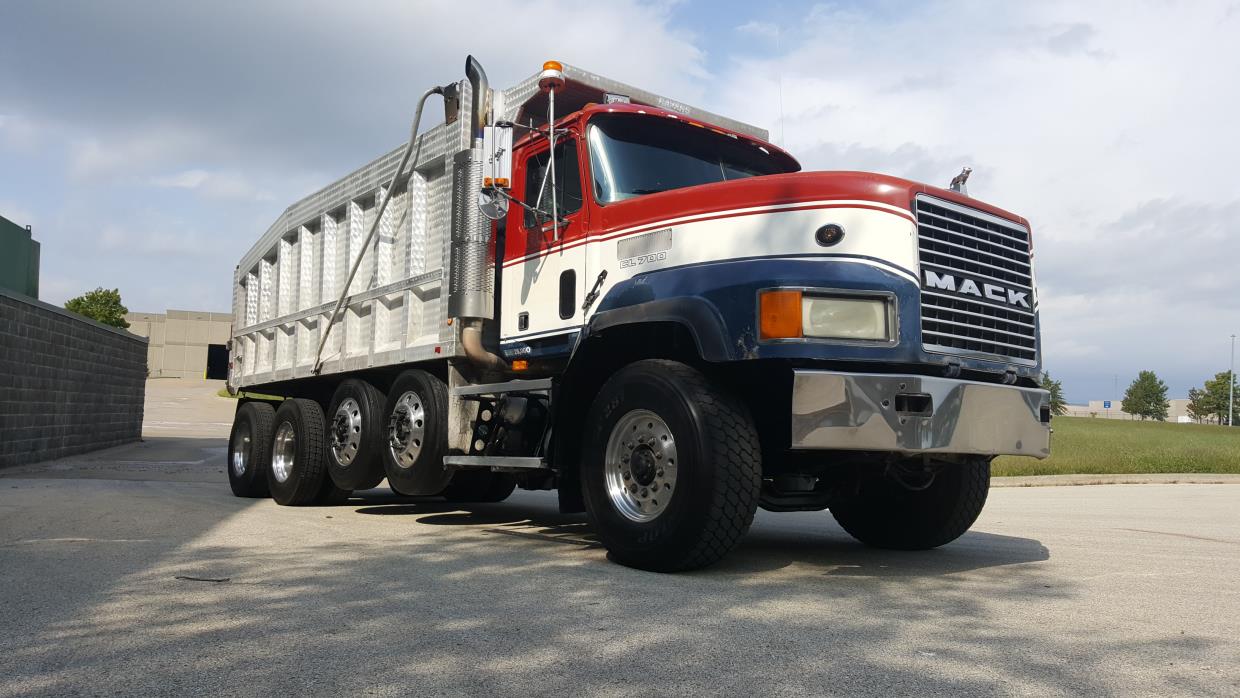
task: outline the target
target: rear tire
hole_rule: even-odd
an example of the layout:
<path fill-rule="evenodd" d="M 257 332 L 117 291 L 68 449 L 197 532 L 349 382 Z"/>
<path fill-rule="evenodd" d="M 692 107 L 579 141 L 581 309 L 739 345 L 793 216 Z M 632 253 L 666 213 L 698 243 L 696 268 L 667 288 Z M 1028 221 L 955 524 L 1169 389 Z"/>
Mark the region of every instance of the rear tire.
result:
<path fill-rule="evenodd" d="M 386 424 L 384 409 L 385 398 L 382 392 L 364 380 L 348 379 L 341 383 L 335 392 L 327 413 L 327 435 L 326 464 L 331 480 L 339 489 L 348 491 L 369 489 L 378 485 L 385 476 L 382 459 L 385 444 Z"/>
<path fill-rule="evenodd" d="M 677 571 L 704 567 L 719 560 L 732 549 L 753 521 L 761 486 L 760 448 L 756 429 L 746 408 L 737 399 L 712 385 L 699 371 L 681 363 L 664 360 L 641 360 L 622 369 L 602 387 L 588 414 L 581 468 L 584 499 L 591 523 L 615 562 L 653 571 Z"/>
<path fill-rule="evenodd" d="M 928 488 L 914 491 L 904 487 L 882 474 L 875 474 L 863 480 L 858 494 L 832 507 L 832 514 L 841 527 L 856 539 L 873 547 L 903 550 L 925 550 L 949 543 L 964 534 L 980 515 L 987 497 L 990 481 L 990 458 L 976 457 L 961 463 L 945 463 Z"/>
<path fill-rule="evenodd" d="M 271 466 L 268 471 L 268 483 L 273 499 L 281 505 L 299 506 L 317 503 L 330 481 L 326 473 L 325 458 L 324 417 L 322 409 L 316 401 L 300 398 L 292 398 L 284 401 L 275 413 L 275 427 L 272 442 Z"/>
<path fill-rule="evenodd" d="M 436 495 L 444 491 L 453 475 L 442 463 L 447 451 L 447 387 L 442 380 L 422 370 L 408 370 L 398 376 L 389 392 L 384 411 L 385 419 L 385 444 L 382 450 L 383 467 L 391 490 L 409 496 Z"/>
<path fill-rule="evenodd" d="M 502 502 L 510 496 L 516 487 L 516 480 L 511 474 L 494 472 L 483 470 L 462 470 L 456 472 L 442 494 L 449 502 L 460 503 L 493 503 Z"/>
<path fill-rule="evenodd" d="M 230 434 L 227 464 L 230 487 L 236 497 L 260 498 L 269 496 L 267 474 L 270 465 L 271 441 L 274 431 L 274 420 L 275 410 L 270 404 L 262 402 L 251 402 L 241 405 L 237 410 Z"/>

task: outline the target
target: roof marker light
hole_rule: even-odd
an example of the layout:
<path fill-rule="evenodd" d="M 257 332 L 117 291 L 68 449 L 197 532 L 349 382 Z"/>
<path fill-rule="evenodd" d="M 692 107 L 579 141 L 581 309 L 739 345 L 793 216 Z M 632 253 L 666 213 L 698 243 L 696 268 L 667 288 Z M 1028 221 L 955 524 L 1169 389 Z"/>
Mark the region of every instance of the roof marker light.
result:
<path fill-rule="evenodd" d="M 552 60 L 544 63 L 538 82 L 540 90 L 545 93 L 553 90 L 557 90 L 563 87 L 565 83 L 562 63 Z"/>

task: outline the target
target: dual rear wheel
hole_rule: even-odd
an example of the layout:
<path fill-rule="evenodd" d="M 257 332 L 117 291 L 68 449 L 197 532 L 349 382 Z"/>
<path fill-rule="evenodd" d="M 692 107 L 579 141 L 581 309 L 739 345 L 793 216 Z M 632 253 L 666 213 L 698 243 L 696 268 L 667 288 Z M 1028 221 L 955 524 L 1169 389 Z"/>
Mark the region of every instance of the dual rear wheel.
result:
<path fill-rule="evenodd" d="M 327 475 L 323 455 L 323 414 L 320 406 L 312 400 L 293 398 L 281 403 L 278 410 L 267 402 L 249 402 L 240 406 L 235 417 L 229 442 L 228 457 L 228 471 L 231 490 L 238 497 L 271 497 L 281 504 L 296 505 L 337 503 L 346 500 L 350 492 L 336 486 Z"/>
<path fill-rule="evenodd" d="M 236 497 L 271 497 L 282 505 L 334 504 L 346 500 L 352 491 L 377 487 L 385 478 L 396 493 L 415 496 L 442 495 L 453 502 L 498 502 L 508 497 L 516 486 L 513 476 L 485 471 L 451 471 L 442 464 L 447 450 L 447 388 L 443 381 L 426 371 L 408 370 L 397 377 L 387 395 L 365 380 L 347 378 L 335 391 L 325 413 L 317 401 L 293 397 L 280 403 L 278 409 L 265 402 L 250 402 L 239 406 L 228 445 L 229 481 Z"/>

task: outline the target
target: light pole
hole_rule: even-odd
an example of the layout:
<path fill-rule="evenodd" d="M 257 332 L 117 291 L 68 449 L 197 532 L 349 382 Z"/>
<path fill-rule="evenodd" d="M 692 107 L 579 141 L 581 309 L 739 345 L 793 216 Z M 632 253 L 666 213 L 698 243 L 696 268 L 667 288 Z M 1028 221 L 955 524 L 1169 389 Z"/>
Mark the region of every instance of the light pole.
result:
<path fill-rule="evenodd" d="M 1234 364 L 1235 342 L 1236 334 L 1231 334 L 1231 356 L 1229 368 L 1229 405 L 1228 426 L 1233 426 L 1234 385 Z"/>

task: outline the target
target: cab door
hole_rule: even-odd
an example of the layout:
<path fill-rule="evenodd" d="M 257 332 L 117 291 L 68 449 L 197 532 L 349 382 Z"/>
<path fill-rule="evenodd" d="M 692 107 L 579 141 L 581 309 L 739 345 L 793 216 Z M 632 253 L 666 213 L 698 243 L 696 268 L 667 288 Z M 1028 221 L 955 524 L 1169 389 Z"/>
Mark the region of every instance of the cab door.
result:
<path fill-rule="evenodd" d="M 583 194 L 583 170 L 579 139 L 573 135 L 557 139 L 555 157 L 556 181 L 554 189 L 560 218 L 558 236 L 552 220 L 552 185 L 547 169 L 551 161 L 549 143 L 543 139 L 520 152 L 516 159 L 513 197 L 525 203 L 526 207 L 514 205 L 509 208 L 503 259 L 500 330 L 501 334 L 501 351 L 507 359 L 548 358 L 570 352 L 583 321 L 582 316 L 587 218 Z"/>

